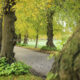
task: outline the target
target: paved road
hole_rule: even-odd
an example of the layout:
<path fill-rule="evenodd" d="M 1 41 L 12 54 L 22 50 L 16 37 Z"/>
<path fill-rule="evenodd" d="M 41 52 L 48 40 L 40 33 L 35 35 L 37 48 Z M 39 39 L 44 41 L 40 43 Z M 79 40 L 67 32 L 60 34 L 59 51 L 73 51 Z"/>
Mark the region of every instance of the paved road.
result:
<path fill-rule="evenodd" d="M 37 72 L 43 75 L 48 75 L 46 74 L 50 71 L 53 61 L 55 60 L 52 59 L 48 60 L 48 58 L 49 54 L 45 54 L 43 53 L 37 52 L 27 49 L 26 49 L 19 47 L 15 47 L 14 50 L 15 54 L 16 52 L 15 56 L 18 61 L 20 61 L 24 62 L 24 63 L 29 65 Z"/>

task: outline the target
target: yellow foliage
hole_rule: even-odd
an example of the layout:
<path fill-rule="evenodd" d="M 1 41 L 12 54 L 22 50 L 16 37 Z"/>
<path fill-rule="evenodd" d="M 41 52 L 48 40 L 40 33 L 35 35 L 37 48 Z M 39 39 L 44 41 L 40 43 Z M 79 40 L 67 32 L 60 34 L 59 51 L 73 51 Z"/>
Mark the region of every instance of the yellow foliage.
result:
<path fill-rule="evenodd" d="M 51 3 L 52 1 L 53 0 L 48 0 L 48 3 Z"/>
<path fill-rule="evenodd" d="M 47 8 L 50 8 L 51 6 L 51 4 L 48 4 Z"/>

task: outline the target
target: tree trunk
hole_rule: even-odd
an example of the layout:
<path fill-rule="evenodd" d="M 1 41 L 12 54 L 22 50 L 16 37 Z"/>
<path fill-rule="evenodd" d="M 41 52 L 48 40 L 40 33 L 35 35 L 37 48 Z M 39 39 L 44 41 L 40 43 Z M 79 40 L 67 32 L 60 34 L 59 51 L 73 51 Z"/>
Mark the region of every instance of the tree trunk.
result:
<path fill-rule="evenodd" d="M 0 19 L 0 51 L 1 53 L 1 49 L 2 39 L 2 16 Z"/>
<path fill-rule="evenodd" d="M 38 40 L 39 36 L 37 31 L 36 39 L 36 43 L 35 48 L 37 48 L 38 44 Z"/>
<path fill-rule="evenodd" d="M 49 11 L 51 12 L 47 12 L 47 38 L 48 36 L 46 45 L 50 47 L 55 47 L 54 43 L 53 42 L 53 19 L 54 11 Z"/>
<path fill-rule="evenodd" d="M 25 35 L 24 38 L 24 44 L 28 44 L 28 35 Z"/>
<path fill-rule="evenodd" d="M 14 0 L 11 0 L 11 1 L 10 0 L 6 0 L 4 1 L 5 4 L 4 4 L 3 12 L 5 13 L 3 14 L 3 27 L 2 27 L 2 48 L 1 48 L 1 57 L 6 57 L 8 61 L 8 63 L 11 63 L 14 62 L 15 59 L 14 59 L 14 52 L 13 53 L 14 45 L 15 45 L 16 41 L 15 39 L 16 38 L 16 34 L 15 33 L 14 23 L 16 21 L 15 11 L 13 11 L 14 9 L 11 9 L 13 5 L 15 5 L 15 1 Z M 10 2 L 9 1 L 10 1 Z"/>
<path fill-rule="evenodd" d="M 50 79 L 53 80 L 80 80 L 80 26 L 73 34 L 69 39 L 65 45 L 64 46 L 61 52 L 61 54 L 59 58 L 58 57 L 56 61 L 55 61 L 51 70 L 51 72 L 56 73 L 58 74 L 56 78 L 57 79 Z"/>
<path fill-rule="evenodd" d="M 17 37 L 17 43 L 21 43 L 21 35 L 20 33 Z"/>

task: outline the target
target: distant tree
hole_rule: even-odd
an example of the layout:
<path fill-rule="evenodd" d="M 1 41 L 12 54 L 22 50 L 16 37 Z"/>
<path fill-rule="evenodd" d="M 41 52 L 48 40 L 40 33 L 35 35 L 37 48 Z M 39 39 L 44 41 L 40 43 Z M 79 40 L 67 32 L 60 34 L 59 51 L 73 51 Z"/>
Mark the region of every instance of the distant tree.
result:
<path fill-rule="evenodd" d="M 28 34 L 29 39 L 32 38 L 36 40 L 35 42 L 35 44 L 36 42 L 35 47 L 37 47 L 39 35 L 41 34 L 45 34 L 43 33 L 47 31 L 42 29 L 45 27 L 46 22 L 44 17 L 45 13 L 44 15 L 45 10 L 44 12 L 43 9 L 45 1 L 43 0 L 35 0 L 37 1 L 32 0 L 31 2 L 28 0 L 27 1 L 23 0 L 22 1 L 22 3 L 17 4 L 17 6 L 16 14 L 19 19 L 17 20 L 16 25 L 16 32 L 17 34 L 21 33 L 21 35 L 23 38 L 25 34 L 26 36 L 27 33 L 25 32 L 28 32 Z M 27 40 L 25 37 L 24 39 L 24 43 L 26 39 Z M 31 5 L 31 7 L 28 6 Z M 18 7 L 19 6 L 20 6 L 22 7 Z M 24 5 L 22 6 L 20 5 Z M 23 24 L 20 24 L 21 23 Z"/>
<path fill-rule="evenodd" d="M 1 48 L 2 40 L 2 16 L 0 19 L 0 50 L 1 52 Z"/>
<path fill-rule="evenodd" d="M 21 43 L 21 35 L 20 32 L 17 36 L 17 43 Z"/>
<path fill-rule="evenodd" d="M 28 35 L 27 33 L 24 37 L 24 44 L 28 44 Z"/>
<path fill-rule="evenodd" d="M 36 33 L 36 43 L 35 48 L 37 48 L 38 44 L 39 34 L 39 30 L 37 28 Z"/>

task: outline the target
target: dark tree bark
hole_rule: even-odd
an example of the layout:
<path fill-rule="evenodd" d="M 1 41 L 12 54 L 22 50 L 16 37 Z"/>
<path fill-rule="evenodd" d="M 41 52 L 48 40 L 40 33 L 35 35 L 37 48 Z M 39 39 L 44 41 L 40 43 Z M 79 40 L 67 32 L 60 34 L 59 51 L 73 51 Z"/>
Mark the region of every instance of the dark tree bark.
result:
<path fill-rule="evenodd" d="M 57 79 L 50 79 L 53 80 L 80 80 L 80 26 L 73 34 L 69 39 L 67 42 L 64 46 L 61 52 L 61 54 L 55 61 L 51 70 L 51 72 L 55 74 L 56 72 L 58 74 L 56 78 Z"/>
<path fill-rule="evenodd" d="M 20 33 L 17 37 L 17 43 L 21 43 L 21 35 Z"/>
<path fill-rule="evenodd" d="M 27 33 L 24 37 L 24 44 L 28 44 L 28 35 Z"/>
<path fill-rule="evenodd" d="M 1 49 L 2 39 L 2 16 L 0 19 L 0 51 L 1 53 Z"/>
<path fill-rule="evenodd" d="M 15 58 L 14 60 L 14 51 L 13 53 L 14 46 L 16 42 L 15 38 L 16 38 L 15 30 L 14 25 L 15 20 L 16 21 L 15 11 L 14 11 L 10 8 L 13 8 L 11 7 L 15 5 L 15 1 L 13 0 L 10 2 L 10 0 L 6 0 L 4 1 L 5 5 L 4 3 L 3 13 L 4 11 L 3 18 L 3 22 L 2 35 L 2 44 L 1 53 L 1 57 L 6 57 L 9 63 L 10 63 L 14 62 Z"/>
<path fill-rule="evenodd" d="M 47 38 L 48 36 L 46 45 L 50 47 L 55 47 L 54 43 L 53 42 L 53 19 L 54 11 L 47 11 Z"/>
<path fill-rule="evenodd" d="M 38 44 L 38 40 L 39 36 L 37 31 L 36 39 L 36 43 L 35 48 L 37 48 Z"/>

